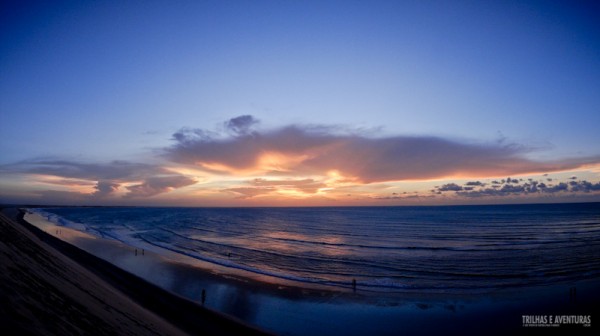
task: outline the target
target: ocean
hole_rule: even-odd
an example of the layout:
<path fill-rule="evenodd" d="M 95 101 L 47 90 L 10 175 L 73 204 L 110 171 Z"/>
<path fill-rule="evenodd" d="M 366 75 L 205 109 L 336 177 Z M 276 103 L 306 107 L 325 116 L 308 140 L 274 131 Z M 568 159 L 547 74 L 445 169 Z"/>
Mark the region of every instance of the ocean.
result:
<path fill-rule="evenodd" d="M 324 207 L 302 208 L 167 208 L 145 207 L 70 207 L 33 209 L 54 223 L 81 230 L 99 237 L 120 241 L 132 246 L 148 249 L 160 254 L 169 251 L 214 264 L 270 277 L 274 280 L 291 280 L 303 283 L 350 289 L 354 281 L 361 292 L 422 292 L 477 293 L 500 289 L 566 283 L 600 276 L 600 203 L 569 204 L 412 207 Z"/>

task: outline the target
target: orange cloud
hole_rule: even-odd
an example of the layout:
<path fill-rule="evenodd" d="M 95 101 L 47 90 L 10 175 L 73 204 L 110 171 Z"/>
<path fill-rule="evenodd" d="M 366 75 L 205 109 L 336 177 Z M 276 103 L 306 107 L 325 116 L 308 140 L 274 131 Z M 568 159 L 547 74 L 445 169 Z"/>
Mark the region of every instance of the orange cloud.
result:
<path fill-rule="evenodd" d="M 528 149 L 523 146 L 502 143 L 486 144 L 465 143 L 437 137 L 398 136 L 382 138 L 371 138 L 357 134 L 340 134 L 325 127 L 314 128 L 295 126 L 289 126 L 265 132 L 251 131 L 246 129 L 244 133 L 222 138 L 196 135 L 208 133 L 199 131 L 178 133 L 176 145 L 164 150 L 168 159 L 178 163 L 196 165 L 235 174 L 273 174 L 293 176 L 320 176 L 325 178 L 333 172 L 343 176 L 349 181 L 365 183 L 418 180 L 467 176 L 485 177 L 558 171 L 579 168 L 585 165 L 600 163 L 600 157 L 573 158 L 548 162 L 538 161 L 527 158 Z"/>

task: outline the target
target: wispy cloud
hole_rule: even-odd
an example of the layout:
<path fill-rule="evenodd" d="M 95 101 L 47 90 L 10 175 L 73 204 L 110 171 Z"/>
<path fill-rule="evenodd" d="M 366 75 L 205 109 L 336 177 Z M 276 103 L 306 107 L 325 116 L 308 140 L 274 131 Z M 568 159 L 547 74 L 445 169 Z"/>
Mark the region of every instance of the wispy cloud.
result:
<path fill-rule="evenodd" d="M 185 176 L 175 175 L 170 176 L 152 177 L 145 179 L 143 183 L 125 187 L 129 190 L 129 193 L 124 196 L 126 197 L 134 198 L 141 197 L 149 197 L 183 187 L 196 183 L 196 180 Z"/>
<path fill-rule="evenodd" d="M 285 180 L 268 180 L 260 178 L 257 178 L 249 182 L 251 185 L 256 186 L 264 187 L 265 186 L 272 186 L 283 187 L 293 189 L 307 193 L 316 193 L 319 188 L 323 188 L 327 186 L 325 183 L 315 181 L 314 179 L 310 179 L 294 180 L 289 179 Z"/>
<path fill-rule="evenodd" d="M 322 188 L 326 188 L 327 184 L 312 179 L 308 179 L 294 180 L 296 179 L 271 180 L 260 178 L 256 178 L 245 182 L 243 186 L 224 189 L 222 191 L 234 193 L 240 198 L 249 198 L 262 195 L 272 194 L 277 192 L 291 194 L 315 194 Z"/>
<path fill-rule="evenodd" d="M 224 192 L 232 193 L 239 199 L 245 199 L 250 198 L 261 195 L 269 194 L 277 190 L 273 187 L 234 187 L 221 190 Z"/>
<path fill-rule="evenodd" d="M 59 176 L 66 178 L 71 178 L 93 180 L 130 180 L 141 179 L 156 174 L 169 173 L 159 166 L 141 163 L 135 163 L 117 160 L 106 163 L 93 163 L 79 162 L 71 160 L 33 159 L 22 161 L 14 164 L 1 166 L 0 170 L 7 173 L 12 172 L 46 175 Z"/>
<path fill-rule="evenodd" d="M 40 159 L 24 161 L 0 167 L 0 171 L 5 174 L 23 174 L 35 176 L 39 180 L 47 184 L 54 184 L 67 187 L 71 186 L 93 186 L 93 192 L 87 193 L 79 191 L 49 190 L 40 190 L 39 195 L 43 198 L 51 197 L 55 199 L 72 200 L 85 200 L 102 199 L 115 195 L 123 186 L 127 192 L 123 195 L 127 198 L 149 197 L 195 183 L 194 179 L 174 172 L 157 165 L 119 161 L 114 161 L 107 163 L 88 163 L 66 160 L 57 160 Z"/>

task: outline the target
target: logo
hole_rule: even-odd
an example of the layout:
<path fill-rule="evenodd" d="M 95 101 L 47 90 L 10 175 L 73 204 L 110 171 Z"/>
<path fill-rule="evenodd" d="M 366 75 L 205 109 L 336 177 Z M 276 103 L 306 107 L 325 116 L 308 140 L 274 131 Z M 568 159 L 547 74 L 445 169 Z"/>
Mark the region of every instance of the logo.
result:
<path fill-rule="evenodd" d="M 591 315 L 522 315 L 522 323 L 523 327 L 559 327 L 563 325 L 580 325 L 584 327 L 591 327 Z"/>

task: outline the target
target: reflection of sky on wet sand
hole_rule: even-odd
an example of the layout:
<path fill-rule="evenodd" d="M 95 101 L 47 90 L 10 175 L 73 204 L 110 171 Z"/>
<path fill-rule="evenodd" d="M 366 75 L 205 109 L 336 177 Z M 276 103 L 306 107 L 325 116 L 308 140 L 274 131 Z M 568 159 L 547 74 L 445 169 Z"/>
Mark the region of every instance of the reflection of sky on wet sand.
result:
<path fill-rule="evenodd" d="M 119 242 L 104 239 L 76 230 L 62 226 L 58 226 L 46 221 L 42 216 L 35 214 L 28 214 L 25 219 L 32 224 L 48 233 L 72 244 L 92 254 L 110 262 L 134 274 L 146 279 L 152 279 L 152 282 L 164 288 L 168 288 L 172 287 L 173 276 L 160 261 L 164 258 L 157 254 L 145 249 L 128 246 Z"/>
<path fill-rule="evenodd" d="M 209 307 L 236 316 L 241 312 L 237 306 L 241 301 L 232 299 L 240 296 L 236 287 L 217 283 L 213 280 L 208 281 L 206 269 L 201 270 L 190 265 L 181 263 L 164 257 L 150 250 L 128 246 L 122 243 L 96 237 L 92 235 L 62 226 L 58 226 L 46 221 L 42 216 L 35 214 L 30 214 L 25 217 L 27 221 L 48 233 L 53 235 L 105 260 L 110 262 L 131 273 L 141 277 L 163 288 L 197 302 L 201 300 L 202 289 L 206 289 L 209 294 L 205 303 Z M 189 257 L 190 261 L 196 260 Z"/>

